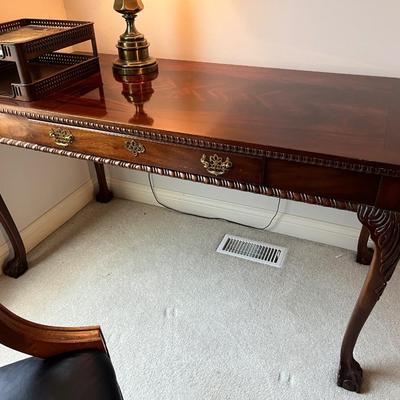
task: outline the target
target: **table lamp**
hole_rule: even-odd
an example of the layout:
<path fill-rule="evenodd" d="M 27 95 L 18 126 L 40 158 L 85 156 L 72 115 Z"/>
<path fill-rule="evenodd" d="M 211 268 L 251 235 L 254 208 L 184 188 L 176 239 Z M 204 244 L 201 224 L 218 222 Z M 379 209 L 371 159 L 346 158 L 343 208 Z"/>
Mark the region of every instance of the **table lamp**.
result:
<path fill-rule="evenodd" d="M 141 0 L 115 0 L 114 5 L 114 10 L 122 14 L 126 21 L 127 27 L 125 32 L 121 35 L 117 45 L 119 55 L 119 59 L 114 62 L 113 67 L 114 73 L 124 76 L 139 75 L 158 72 L 158 65 L 157 61 L 149 56 L 149 44 L 142 33 L 137 31 L 135 24 L 135 20 L 138 13 L 145 8 Z"/>

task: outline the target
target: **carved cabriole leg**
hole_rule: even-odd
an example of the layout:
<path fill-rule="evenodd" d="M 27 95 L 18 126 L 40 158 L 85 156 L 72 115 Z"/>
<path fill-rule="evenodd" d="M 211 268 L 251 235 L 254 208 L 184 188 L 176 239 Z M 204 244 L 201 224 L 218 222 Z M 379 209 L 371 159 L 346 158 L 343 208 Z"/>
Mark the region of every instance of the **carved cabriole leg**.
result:
<path fill-rule="evenodd" d="M 112 191 L 110 191 L 108 187 L 104 169 L 104 165 L 99 163 L 94 163 L 95 168 L 98 182 L 98 186 L 99 190 L 97 196 L 96 194 L 96 198 L 97 202 L 102 203 L 106 203 L 110 202 L 113 198 L 113 194 Z"/>
<path fill-rule="evenodd" d="M 4 228 L 9 238 L 11 243 L 14 250 L 14 258 L 6 264 L 3 268 L 4 274 L 14 278 L 18 278 L 20 276 L 25 273 L 28 267 L 26 255 L 26 251 L 21 237 L 10 213 L 4 201 L 0 194 L 0 222 Z"/>
<path fill-rule="evenodd" d="M 341 352 L 341 359 L 340 368 L 338 376 L 338 385 L 348 390 L 353 391 L 360 392 L 362 380 L 362 370 L 359 364 L 353 359 L 353 351 L 361 330 L 375 305 L 381 296 L 396 267 L 400 257 L 400 214 L 395 212 L 387 211 L 368 206 L 360 206 L 358 212 L 358 216 L 360 220 L 369 231 L 376 247 L 369 272 L 354 310 L 347 328 L 343 341 Z"/>
<path fill-rule="evenodd" d="M 374 251 L 372 248 L 368 247 L 368 241 L 370 237 L 370 233 L 367 227 L 363 226 L 359 237 L 357 253 L 357 257 L 356 261 L 361 264 L 364 265 L 370 265 L 372 261 Z"/>

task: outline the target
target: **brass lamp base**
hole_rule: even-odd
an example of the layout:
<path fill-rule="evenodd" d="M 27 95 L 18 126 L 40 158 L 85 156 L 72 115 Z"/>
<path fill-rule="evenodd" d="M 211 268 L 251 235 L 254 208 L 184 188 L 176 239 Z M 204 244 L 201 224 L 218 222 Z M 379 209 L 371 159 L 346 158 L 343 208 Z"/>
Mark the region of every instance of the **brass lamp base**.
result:
<path fill-rule="evenodd" d="M 124 60 L 119 59 L 115 61 L 113 65 L 113 69 L 114 73 L 123 76 L 141 75 L 152 74 L 158 72 L 158 62 L 154 59 L 150 58 L 145 62 L 132 62 Z"/>
<path fill-rule="evenodd" d="M 135 25 L 136 14 L 144 8 L 143 3 L 139 0 L 115 0 L 114 8 L 117 12 L 121 13 L 126 21 L 127 27 L 125 32 L 121 35 L 117 45 L 119 55 L 119 59 L 114 62 L 113 67 L 114 73 L 124 76 L 141 75 L 154 73 L 158 71 L 158 62 L 149 56 L 149 44 L 142 33 L 137 31 Z"/>

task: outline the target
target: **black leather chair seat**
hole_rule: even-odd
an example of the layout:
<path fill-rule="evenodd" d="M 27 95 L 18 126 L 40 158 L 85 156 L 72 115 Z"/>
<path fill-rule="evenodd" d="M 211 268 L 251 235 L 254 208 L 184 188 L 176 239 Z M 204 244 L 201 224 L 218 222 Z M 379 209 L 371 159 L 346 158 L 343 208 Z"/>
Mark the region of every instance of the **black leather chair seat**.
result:
<path fill-rule="evenodd" d="M 0 368 L 0 385 L 1 391 L 0 396 L 1 400 L 122 400 L 115 373 L 110 360 L 106 354 L 98 351 L 85 351 L 60 356 L 48 359 L 30 358 Z"/>

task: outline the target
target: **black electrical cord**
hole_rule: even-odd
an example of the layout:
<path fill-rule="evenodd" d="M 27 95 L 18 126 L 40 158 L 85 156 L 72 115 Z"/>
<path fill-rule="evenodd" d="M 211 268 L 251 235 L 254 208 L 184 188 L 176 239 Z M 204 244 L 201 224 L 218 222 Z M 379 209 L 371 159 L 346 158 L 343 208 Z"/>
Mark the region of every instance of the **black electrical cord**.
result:
<path fill-rule="evenodd" d="M 210 217 L 202 216 L 178 210 L 164 204 L 159 200 L 156 194 L 152 177 L 151 173 L 148 173 L 148 179 L 151 190 L 155 200 L 159 205 L 169 210 L 180 213 L 186 215 L 205 219 L 210 220 L 217 220 L 232 223 L 240 226 L 258 230 L 263 231 L 267 230 L 272 225 L 279 213 L 280 209 L 281 202 L 281 198 L 279 198 L 276 211 L 274 215 L 266 226 L 262 228 L 252 226 L 233 221 L 222 218 L 214 217 Z"/>

